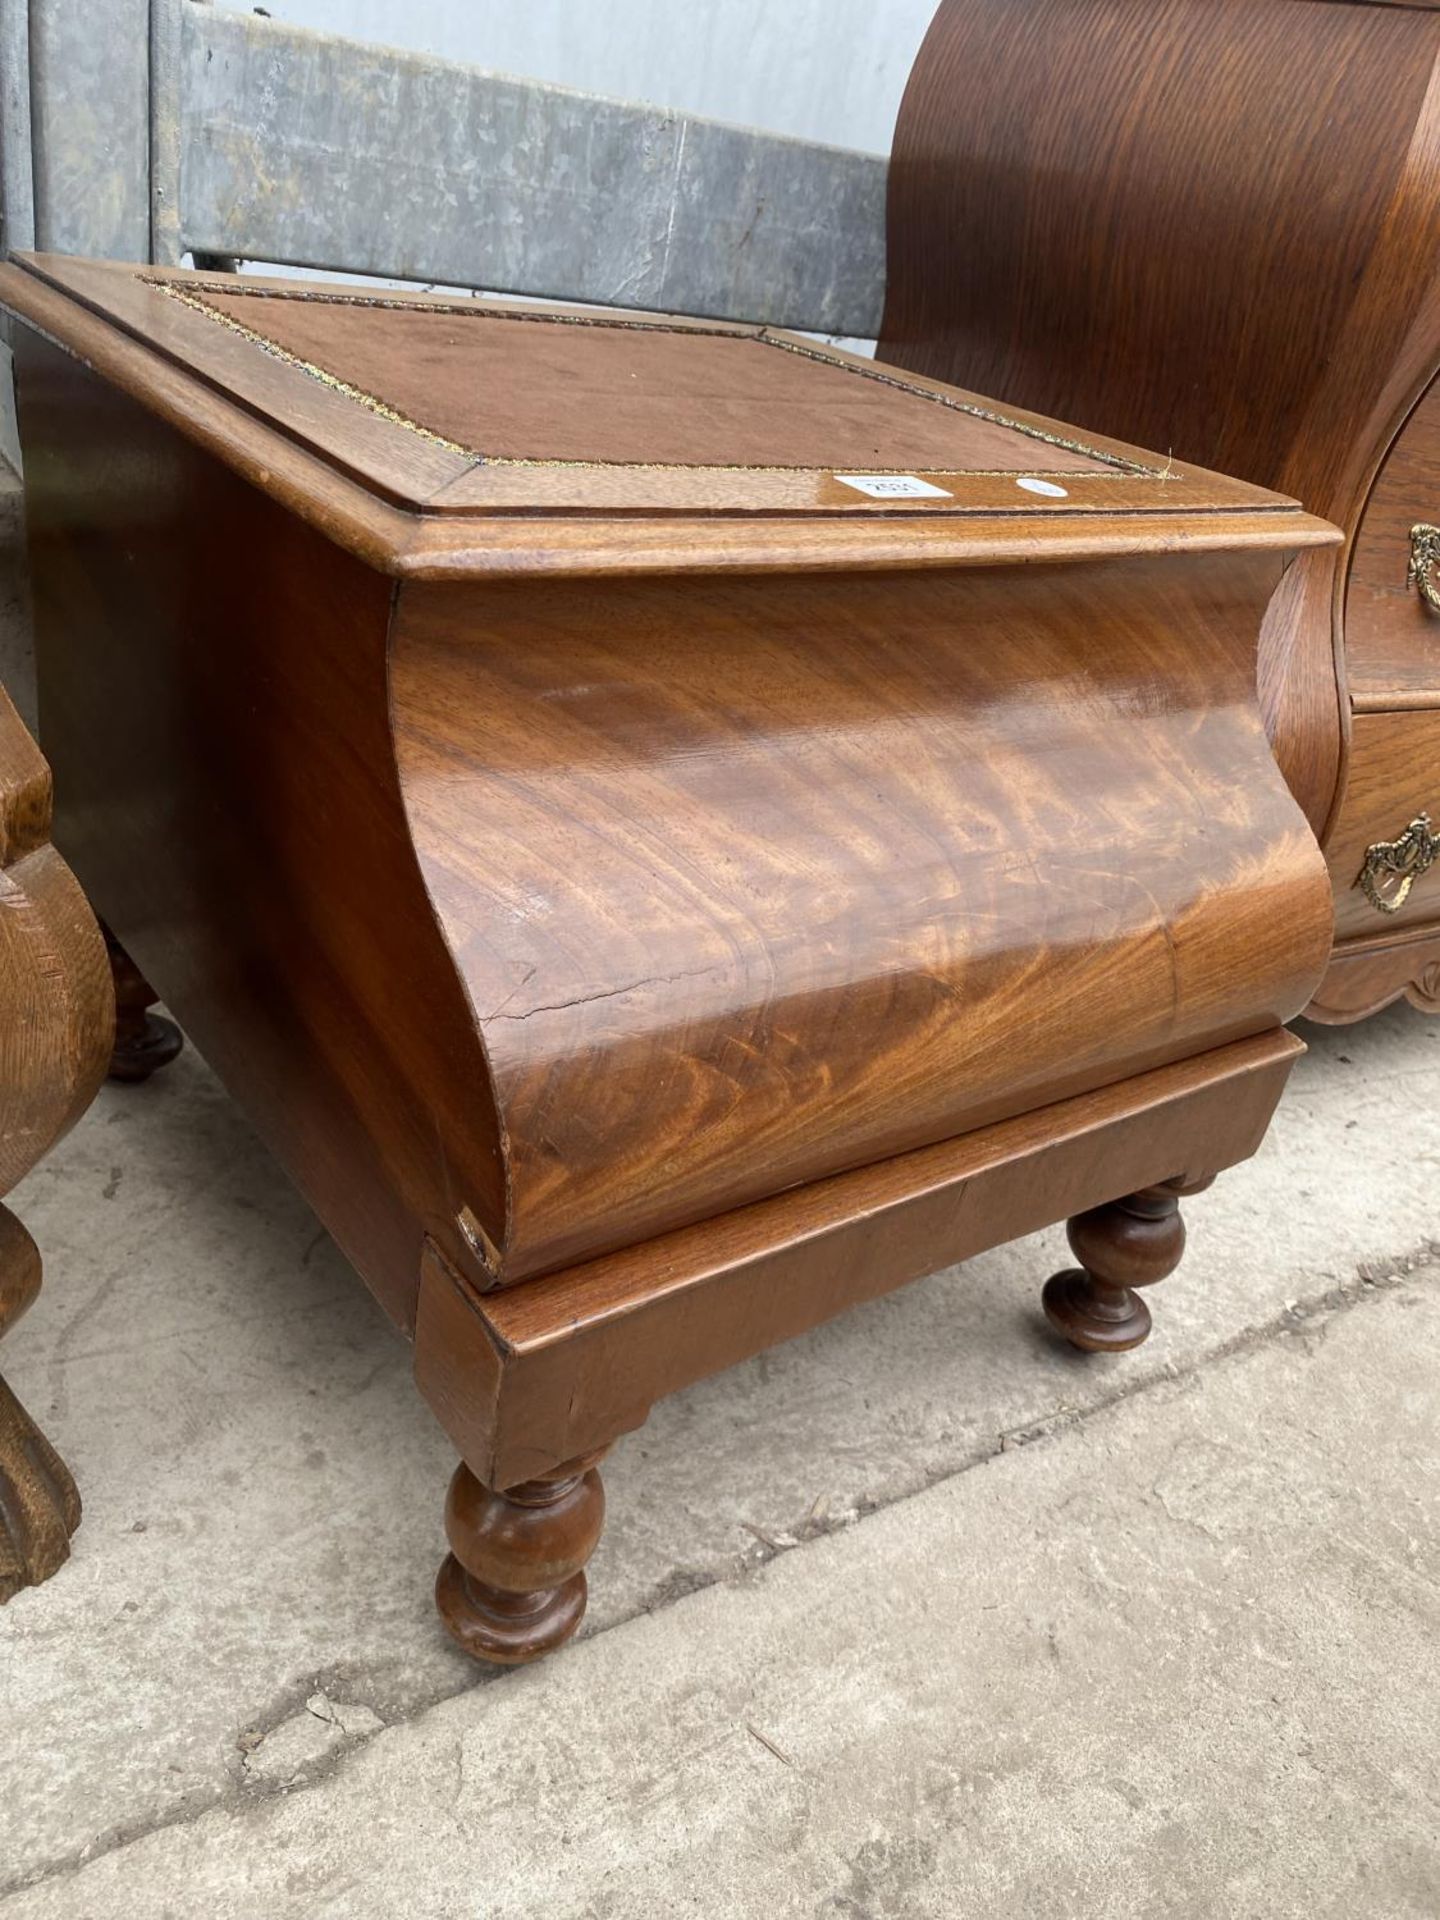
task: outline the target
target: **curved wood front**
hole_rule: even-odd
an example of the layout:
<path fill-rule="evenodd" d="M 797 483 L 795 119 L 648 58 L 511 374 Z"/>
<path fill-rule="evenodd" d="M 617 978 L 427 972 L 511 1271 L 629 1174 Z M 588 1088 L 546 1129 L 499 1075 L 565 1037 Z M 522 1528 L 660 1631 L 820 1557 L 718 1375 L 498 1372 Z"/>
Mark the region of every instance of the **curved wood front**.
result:
<path fill-rule="evenodd" d="M 869 577 L 404 587 L 395 619 L 391 673 L 399 768 L 416 849 L 488 1051 L 507 1156 L 510 1209 L 496 1271 L 508 1282 L 631 1243 L 794 1185 L 884 1158 L 1276 1024 L 1305 1004 L 1330 946 L 1329 892 L 1317 849 L 1275 769 L 1254 702 L 1255 641 L 1281 556 L 1235 554 Z"/>
<path fill-rule="evenodd" d="M 897 124 L 888 200 L 888 293 L 878 357 L 1282 490 L 1352 532 L 1393 430 L 1434 368 L 1440 224 L 1440 15 L 1431 9 L 1314 0 L 943 0 L 918 57 Z M 1341 779 L 1346 716 L 1335 678 L 1340 629 L 1334 562 L 1313 554 L 1266 626 L 1261 674 L 1263 706 L 1282 770 L 1317 832 L 1324 834 Z"/>
<path fill-rule="evenodd" d="M 103 1076 L 113 1029 L 113 997 L 103 941 L 79 885 L 51 843 L 51 773 L 5 692 L 0 687 L 0 1195 L 7 1193 L 86 1109 Z"/>
<path fill-rule="evenodd" d="M 1337 517 L 1336 478 L 1350 467 L 1385 372 L 1433 286 L 1440 247 L 1440 199 L 1428 189 L 1440 138 L 1431 87 L 1440 15 L 1329 1 L 1298 9 L 1293 0 L 944 0 L 918 56 L 897 125 L 888 199 L 888 285 L 881 358 L 1297 495 L 1310 510 Z"/>

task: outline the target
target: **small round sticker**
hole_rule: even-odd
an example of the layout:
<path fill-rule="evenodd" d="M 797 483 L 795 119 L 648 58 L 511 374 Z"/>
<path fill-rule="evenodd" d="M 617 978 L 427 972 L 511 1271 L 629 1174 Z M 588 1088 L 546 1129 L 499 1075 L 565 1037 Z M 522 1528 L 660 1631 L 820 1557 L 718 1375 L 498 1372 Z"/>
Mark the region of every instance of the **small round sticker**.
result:
<path fill-rule="evenodd" d="M 1068 490 L 1064 487 L 1048 480 L 1025 476 L 1017 479 L 1017 486 L 1031 493 L 1049 498 L 1068 498 Z"/>

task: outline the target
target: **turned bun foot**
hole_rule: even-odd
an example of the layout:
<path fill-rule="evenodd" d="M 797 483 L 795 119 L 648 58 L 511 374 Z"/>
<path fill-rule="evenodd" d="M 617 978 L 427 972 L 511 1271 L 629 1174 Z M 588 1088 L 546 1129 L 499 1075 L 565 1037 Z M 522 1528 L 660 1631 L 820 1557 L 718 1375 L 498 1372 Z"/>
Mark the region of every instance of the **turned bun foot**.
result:
<path fill-rule="evenodd" d="M 145 1011 L 132 1019 L 117 1018 L 115 1043 L 108 1069 L 108 1077 L 121 1082 L 140 1083 L 174 1060 L 183 1048 L 183 1037 L 177 1025 L 166 1017 Z"/>
<path fill-rule="evenodd" d="M 175 1059 L 183 1048 L 183 1036 L 174 1022 L 151 1011 L 158 997 L 133 961 L 107 930 L 105 935 L 114 986 L 116 1007 L 115 1038 L 108 1070 L 109 1078 L 130 1083 L 142 1082 Z"/>
<path fill-rule="evenodd" d="M 483 1486 L 462 1462 L 453 1477 L 446 1505 L 446 1530 L 452 1551 L 440 1568 L 435 1600 L 446 1629 L 468 1655 L 488 1662 L 510 1665 L 533 1661 L 568 1641 L 580 1624 L 588 1600 L 584 1569 L 601 1535 L 605 1510 L 604 1491 L 596 1468 L 604 1449 L 556 1468 L 551 1474 L 498 1493 Z"/>
<path fill-rule="evenodd" d="M 1186 1234 L 1178 1203 L 1181 1192 L 1197 1192 L 1209 1181 L 1177 1182 L 1152 1187 L 1077 1215 L 1068 1222 L 1067 1237 L 1081 1267 L 1056 1274 L 1044 1285 L 1042 1307 L 1051 1326 L 1073 1345 L 1085 1351 L 1110 1353 L 1126 1351 L 1143 1343 L 1152 1328 L 1151 1314 L 1136 1289 L 1155 1284 L 1174 1271 L 1184 1252 Z"/>
<path fill-rule="evenodd" d="M 39 1584 L 52 1576 L 68 1557 L 70 1540 L 81 1520 L 80 1494 L 68 1470 L 8 1386 L 0 1378 L 0 1605 L 25 1587 Z M 33 1240 L 13 1214 L 0 1206 L 0 1335 L 20 1318 L 39 1292 L 42 1266 Z"/>
<path fill-rule="evenodd" d="M 1142 1344 L 1152 1330 L 1152 1317 L 1142 1297 L 1129 1288 L 1112 1288 L 1084 1270 L 1070 1269 L 1053 1275 L 1042 1290 L 1042 1306 L 1049 1324 L 1073 1346 L 1088 1352 L 1123 1352 Z"/>

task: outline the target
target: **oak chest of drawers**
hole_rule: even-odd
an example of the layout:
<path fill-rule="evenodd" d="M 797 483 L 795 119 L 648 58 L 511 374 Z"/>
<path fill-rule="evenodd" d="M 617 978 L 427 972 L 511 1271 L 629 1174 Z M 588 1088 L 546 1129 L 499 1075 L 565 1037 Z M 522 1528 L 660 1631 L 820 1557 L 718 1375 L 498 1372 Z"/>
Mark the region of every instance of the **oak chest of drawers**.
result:
<path fill-rule="evenodd" d="M 890 181 L 890 281 L 881 358 L 1172 451 L 1291 494 L 1345 529 L 1344 548 L 1300 560 L 1275 599 L 1261 644 L 1261 696 L 1279 762 L 1326 849 L 1336 901 L 1336 955 L 1309 1011 L 1321 1019 L 1352 1020 L 1401 995 L 1432 1008 L 1440 991 L 1440 869 L 1433 827 L 1440 817 L 1440 563 L 1440 393 L 1440 10 L 1429 0 L 1026 0 L 944 0 L 921 50 L 899 118 Z"/>
<path fill-rule="evenodd" d="M 460 1451 L 438 1601 L 460 1643 L 490 1660 L 533 1658 L 574 1630 L 603 1509 L 596 1462 L 659 1396 L 932 1268 L 1068 1215 L 1079 1264 L 1046 1289 L 1051 1321 L 1083 1347 L 1122 1350 L 1150 1325 L 1137 1288 L 1170 1272 L 1184 1244 L 1176 1198 L 1256 1147 L 1298 1046 L 1280 1024 L 1309 999 L 1330 947 L 1330 892 L 1318 846 L 1274 765 L 1257 708 L 1254 655 L 1263 612 L 1288 561 L 1337 538 L 1286 499 L 774 333 L 170 273 L 40 258 L 2 270 L 16 335 L 45 736 L 58 773 L 60 841 L 123 948 L 124 1063 L 144 1072 L 159 1058 L 143 1001 L 161 991 L 415 1348 L 418 1384 Z"/>

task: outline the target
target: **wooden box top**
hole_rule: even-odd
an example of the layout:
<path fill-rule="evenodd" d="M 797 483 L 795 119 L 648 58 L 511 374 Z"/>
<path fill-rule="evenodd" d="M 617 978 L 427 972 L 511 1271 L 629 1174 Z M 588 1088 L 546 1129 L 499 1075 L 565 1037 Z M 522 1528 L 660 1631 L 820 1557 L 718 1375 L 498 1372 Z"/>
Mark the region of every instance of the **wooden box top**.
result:
<path fill-rule="evenodd" d="M 389 570 L 450 576 L 548 562 L 571 571 L 750 565 L 915 565 L 997 558 L 1186 544 L 1305 544 L 1329 534 L 1277 495 L 771 329 L 208 274 L 45 256 L 22 256 L 0 271 L 0 301 L 266 487 Z"/>

